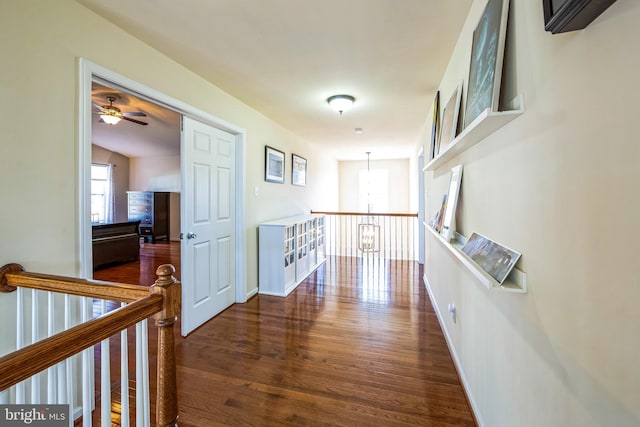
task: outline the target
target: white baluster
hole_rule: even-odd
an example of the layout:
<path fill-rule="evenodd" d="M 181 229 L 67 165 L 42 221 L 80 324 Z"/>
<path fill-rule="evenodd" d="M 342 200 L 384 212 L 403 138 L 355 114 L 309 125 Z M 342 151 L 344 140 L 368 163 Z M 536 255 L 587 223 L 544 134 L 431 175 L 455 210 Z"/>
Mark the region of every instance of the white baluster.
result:
<path fill-rule="evenodd" d="M 125 328 L 121 333 L 121 427 L 129 427 L 130 422 L 129 419 L 129 411 L 128 368 L 128 352 L 127 331 Z M 125 306 L 126 304 L 122 302 L 121 306 Z"/>
<path fill-rule="evenodd" d="M 74 410 L 73 401 L 73 389 L 72 366 L 71 362 L 73 358 L 69 358 L 64 361 L 64 369 L 65 381 L 61 381 L 63 389 L 60 395 L 65 397 L 65 400 L 61 403 L 68 403 L 70 406 L 70 427 L 73 427 Z M 65 294 L 64 299 L 64 329 L 67 330 L 71 328 L 71 297 L 69 294 Z"/>
<path fill-rule="evenodd" d="M 83 427 L 91 427 L 92 423 L 91 412 L 93 407 L 93 403 L 91 400 L 91 388 L 93 372 L 92 373 L 91 366 L 92 348 L 82 351 L 82 378 L 81 382 L 82 392 L 82 407 Z M 85 296 L 82 300 L 82 321 L 83 323 L 89 320 L 89 315 L 90 299 Z"/>
<path fill-rule="evenodd" d="M 146 332 L 146 320 L 136 324 L 136 425 L 143 426 L 149 426 L 148 403 L 149 398 L 148 365 L 148 352 Z"/>
<path fill-rule="evenodd" d="M 57 403 L 56 371 L 56 366 L 54 366 L 47 369 L 47 403 Z M 55 333 L 54 301 L 54 296 L 53 292 L 48 291 L 47 294 L 48 308 L 47 331 L 47 337 L 52 337 Z"/>
<path fill-rule="evenodd" d="M 31 293 L 32 298 L 31 325 L 31 343 L 36 343 L 39 339 L 39 323 L 38 290 L 32 290 Z M 36 374 L 30 379 L 31 385 L 31 403 L 34 404 L 40 403 L 40 396 L 41 374 Z"/>
<path fill-rule="evenodd" d="M 101 426 L 108 426 L 112 425 L 111 414 L 111 391 L 110 368 L 110 339 L 108 338 L 101 342 L 101 420 Z M 103 316 L 106 312 L 106 300 L 101 300 L 101 309 Z"/>
<path fill-rule="evenodd" d="M 146 319 L 142 321 L 142 336 L 143 350 L 142 354 L 143 366 L 143 389 L 145 397 L 144 402 L 145 426 L 150 426 L 150 402 L 149 379 L 149 366 L 148 343 L 148 320 Z"/>
<path fill-rule="evenodd" d="M 24 347 L 24 306 L 25 302 L 24 297 L 24 292 L 23 288 L 19 287 L 17 289 L 16 325 L 16 349 L 20 349 Z M 16 404 L 22 404 L 26 403 L 26 397 L 25 382 L 23 381 L 16 385 Z"/>

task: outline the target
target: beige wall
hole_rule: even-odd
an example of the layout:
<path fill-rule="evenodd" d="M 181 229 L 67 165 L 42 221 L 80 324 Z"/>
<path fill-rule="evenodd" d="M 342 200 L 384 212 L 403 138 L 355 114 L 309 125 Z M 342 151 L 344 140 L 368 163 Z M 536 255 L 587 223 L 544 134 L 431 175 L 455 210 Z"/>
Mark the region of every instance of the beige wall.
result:
<path fill-rule="evenodd" d="M 135 157 L 130 159 L 130 190 L 135 191 L 163 191 L 180 192 L 182 180 L 181 178 L 180 155 L 175 156 Z"/>
<path fill-rule="evenodd" d="M 370 170 L 378 169 L 388 171 L 388 212 L 401 213 L 409 212 L 410 202 L 410 175 L 415 177 L 415 174 L 410 174 L 410 163 L 409 159 L 391 159 L 387 160 L 370 160 Z M 359 207 L 359 178 L 360 170 L 367 170 L 367 160 L 359 161 L 339 161 L 339 206 L 341 211 L 358 212 L 362 210 Z"/>
<path fill-rule="evenodd" d="M 113 164 L 112 172 L 114 199 L 114 222 L 122 222 L 128 220 L 128 205 L 126 192 L 129 188 L 130 172 L 129 174 L 130 159 L 122 154 L 110 151 L 96 145 L 92 145 L 92 149 L 91 153 L 92 163 Z"/>
<path fill-rule="evenodd" d="M 640 1 L 619 0 L 585 30 L 556 36 L 543 31 L 542 1 L 511 0 L 508 93 L 524 93 L 526 113 L 426 177 L 427 215 L 432 215 L 446 189 L 452 165 L 464 164 L 459 225 L 464 235 L 476 231 L 523 253 L 519 267 L 526 272 L 529 292 L 523 295 L 485 289 L 428 233 L 426 239 L 426 277 L 440 313 L 446 313 L 447 304 L 455 303 L 459 313 L 455 324 L 447 314 L 442 319 L 482 426 L 494 427 L 640 426 L 640 371 L 637 360 L 640 350 L 639 272 L 637 257 L 640 246 L 635 236 L 640 220 L 640 201 L 637 186 L 640 181 L 640 146 L 636 127 L 640 89 L 636 83 L 640 60 L 637 42 L 640 38 Z M 479 0 L 473 6 L 440 88 L 445 100 L 459 80 L 467 75 L 472 32 L 486 2 Z M 429 140 L 429 130 L 425 130 L 423 140 Z"/>
<path fill-rule="evenodd" d="M 247 293 L 257 288 L 257 265 L 256 226 L 261 221 L 297 214 L 312 208 L 337 209 L 337 162 L 246 105 L 71 0 L 48 2 L 27 0 L 2 2 L 0 9 L 0 55 L 3 59 L 0 75 L 2 97 L 0 103 L 0 176 L 2 199 L 11 202 L 13 208 L 0 210 L 0 263 L 21 262 L 29 271 L 73 275 L 79 273 L 78 224 L 78 68 L 78 59 L 82 57 L 246 130 L 245 184 L 245 238 L 247 263 Z M 292 187 L 288 176 L 286 185 L 270 184 L 263 181 L 264 144 L 272 145 L 286 152 L 289 160 L 292 150 L 309 160 L 309 183 L 307 187 Z M 11 298 L 0 298 L 0 312 L 11 304 Z M 260 189 L 257 197 L 253 190 L 257 185 Z M 42 114 L 53 109 L 56 114 Z"/>

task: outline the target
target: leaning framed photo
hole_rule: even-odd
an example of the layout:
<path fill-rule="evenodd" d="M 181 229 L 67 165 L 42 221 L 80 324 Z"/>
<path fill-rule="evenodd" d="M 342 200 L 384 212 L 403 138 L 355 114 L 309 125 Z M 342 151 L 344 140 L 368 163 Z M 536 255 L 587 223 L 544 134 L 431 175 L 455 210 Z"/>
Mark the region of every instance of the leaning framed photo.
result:
<path fill-rule="evenodd" d="M 291 184 L 301 186 L 306 186 L 306 182 L 307 160 L 302 157 L 292 153 L 292 173 Z"/>
<path fill-rule="evenodd" d="M 439 153 L 444 152 L 449 144 L 454 140 L 457 135 L 459 120 L 459 115 L 461 103 L 462 88 L 463 82 L 460 81 L 443 110 L 440 136 Z"/>
<path fill-rule="evenodd" d="M 432 135 L 430 148 L 429 155 L 429 161 L 434 159 L 437 154 L 438 150 L 437 144 L 439 141 L 440 125 L 440 112 L 439 103 L 440 93 L 438 90 L 434 99 L 433 106 L 432 129 Z"/>
<path fill-rule="evenodd" d="M 462 252 L 470 258 L 487 273 L 500 284 L 502 284 L 517 262 L 521 254 L 499 244 L 477 233 L 473 233 L 462 248 Z"/>
<path fill-rule="evenodd" d="M 452 168 L 448 195 L 442 221 L 442 227 L 440 232 L 444 239 L 449 241 L 454 237 L 455 231 L 455 215 L 459 196 L 461 180 L 462 180 L 462 165 L 459 165 Z"/>
<path fill-rule="evenodd" d="M 473 33 L 470 65 L 464 121 L 465 128 L 486 110 L 498 111 L 500 91 L 508 15 L 509 0 L 489 0 Z"/>
<path fill-rule="evenodd" d="M 268 146 L 265 146 L 265 182 L 284 183 L 285 165 L 285 156 L 284 152 Z"/>

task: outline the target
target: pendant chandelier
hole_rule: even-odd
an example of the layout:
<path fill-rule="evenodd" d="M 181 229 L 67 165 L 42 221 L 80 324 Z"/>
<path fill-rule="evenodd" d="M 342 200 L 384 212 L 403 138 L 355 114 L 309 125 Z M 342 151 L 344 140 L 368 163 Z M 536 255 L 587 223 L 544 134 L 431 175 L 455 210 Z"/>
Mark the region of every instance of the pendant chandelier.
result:
<path fill-rule="evenodd" d="M 367 213 L 362 223 L 358 225 L 358 248 L 364 252 L 379 252 L 380 230 L 380 225 L 377 224 L 375 215 L 371 215 L 371 202 L 370 198 L 371 194 L 370 159 L 370 152 L 367 152 Z"/>

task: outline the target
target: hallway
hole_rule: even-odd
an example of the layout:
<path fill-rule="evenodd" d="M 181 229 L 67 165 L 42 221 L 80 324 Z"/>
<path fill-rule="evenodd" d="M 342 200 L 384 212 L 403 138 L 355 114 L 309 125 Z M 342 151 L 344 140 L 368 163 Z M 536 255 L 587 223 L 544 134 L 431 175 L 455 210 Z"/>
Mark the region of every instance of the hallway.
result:
<path fill-rule="evenodd" d="M 245 304 L 236 304 L 177 344 L 180 426 L 242 425 L 275 426 L 325 425 L 330 426 L 473 426 L 474 422 L 436 317 L 422 282 L 422 269 L 413 262 L 392 262 L 383 266 L 363 264 L 354 258 L 331 258 L 286 298 L 257 295 Z"/>
<path fill-rule="evenodd" d="M 395 261 L 380 263 L 349 257 L 329 257 L 325 263 L 286 298 L 257 295 L 244 304 L 235 304 L 185 338 L 179 338 L 179 325 L 176 329 L 176 351 L 180 427 L 195 427 L 232 425 L 247 426 L 475 426 L 474 422 L 438 322 L 422 281 L 422 267 L 414 262 Z M 134 283 L 152 283 L 153 267 L 166 262 L 179 262 L 179 244 L 144 244 L 140 261 L 97 271 L 96 278 Z M 155 328 L 150 325 L 151 389 L 155 391 Z"/>

